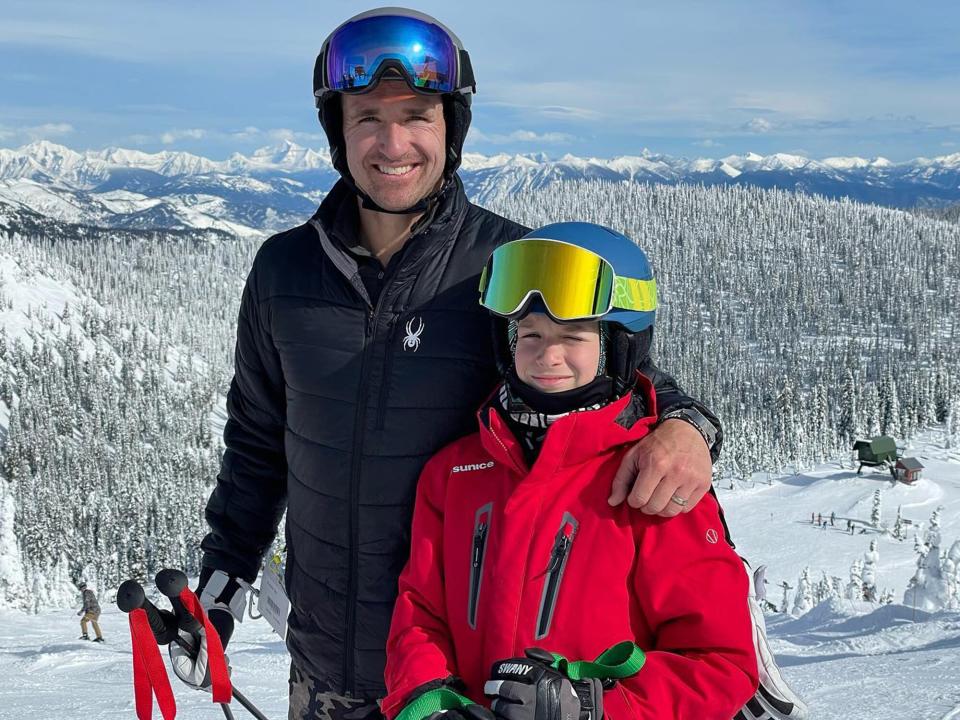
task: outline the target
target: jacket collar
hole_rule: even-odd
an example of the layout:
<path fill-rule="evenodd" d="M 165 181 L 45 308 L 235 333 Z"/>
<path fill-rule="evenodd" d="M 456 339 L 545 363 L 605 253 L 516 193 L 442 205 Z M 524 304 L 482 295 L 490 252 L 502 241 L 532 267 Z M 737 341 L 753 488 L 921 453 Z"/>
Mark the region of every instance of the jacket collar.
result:
<path fill-rule="evenodd" d="M 656 423 L 656 394 L 649 379 L 640 373 L 634 391 L 599 409 L 571 413 L 554 422 L 548 430 L 536 462 L 532 468 L 527 467 L 520 444 L 509 428 L 497 406 L 499 402 L 499 387 L 478 412 L 479 428 L 482 445 L 494 460 L 502 463 L 519 474 L 533 478 L 548 479 L 557 469 L 576 465 L 625 445 L 634 443 L 648 433 L 650 427 Z"/>
<path fill-rule="evenodd" d="M 312 220 L 319 222 L 320 226 L 328 236 L 335 239 L 349 249 L 359 244 L 359 209 L 356 195 L 341 178 L 334 186 L 322 201 Z M 429 232 L 442 232 L 454 223 L 460 214 L 465 210 L 468 203 L 463 185 L 458 175 L 454 175 L 441 192 L 433 209 L 428 211 L 413 228 L 414 237 Z"/>

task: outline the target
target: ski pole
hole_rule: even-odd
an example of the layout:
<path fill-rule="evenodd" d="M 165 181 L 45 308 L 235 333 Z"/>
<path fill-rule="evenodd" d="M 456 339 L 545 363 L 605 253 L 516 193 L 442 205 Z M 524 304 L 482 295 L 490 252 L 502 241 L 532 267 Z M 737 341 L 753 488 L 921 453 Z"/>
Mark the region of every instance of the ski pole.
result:
<path fill-rule="evenodd" d="M 138 609 L 145 611 L 148 622 L 158 645 L 165 645 L 175 643 L 192 654 L 196 653 L 194 647 L 180 636 L 179 629 L 181 623 L 175 613 L 157 608 L 146 596 L 142 587 L 136 580 L 127 580 L 118 588 L 117 603 L 118 607 L 125 613 L 130 613 Z M 228 704 L 224 703 L 219 703 L 227 720 L 236 720 Z M 198 641 L 197 647 L 199 647 L 199 639 L 194 636 Z"/>
<path fill-rule="evenodd" d="M 156 584 L 161 593 L 168 597 L 172 605 L 176 621 L 180 628 L 192 635 L 199 648 L 199 642 L 198 632 L 202 627 L 201 623 L 188 611 L 181 599 L 181 594 L 188 586 L 187 576 L 182 571 L 175 569 L 160 570 L 155 579 Z M 231 692 L 233 697 L 249 712 L 258 720 L 268 720 L 265 715 L 231 683 Z M 192 653 L 193 649 L 184 644 L 180 644 Z"/>
<path fill-rule="evenodd" d="M 129 617 L 132 645 L 134 691 L 137 715 L 140 720 L 149 720 L 152 716 L 153 698 L 155 694 L 163 720 L 173 720 L 176 713 L 175 699 L 158 648 L 158 644 L 167 644 L 179 636 L 174 615 L 168 611 L 160 611 L 146 598 L 142 586 L 134 580 L 127 580 L 118 588 L 117 605 Z M 152 635 L 153 643 L 146 639 L 147 634 Z"/>
<path fill-rule="evenodd" d="M 154 636 L 158 644 L 165 645 L 174 641 L 178 637 L 176 617 L 170 611 L 158 609 L 146 596 L 141 585 L 136 580 L 127 580 L 119 587 L 117 595 L 117 604 L 120 610 L 128 614 L 138 609 L 144 610 Z"/>

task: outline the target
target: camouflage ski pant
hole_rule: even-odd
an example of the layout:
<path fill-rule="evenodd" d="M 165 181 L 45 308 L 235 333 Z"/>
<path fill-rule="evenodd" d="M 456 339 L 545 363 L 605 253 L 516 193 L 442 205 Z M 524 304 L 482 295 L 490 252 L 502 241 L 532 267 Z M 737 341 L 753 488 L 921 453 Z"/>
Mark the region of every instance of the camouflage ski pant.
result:
<path fill-rule="evenodd" d="M 92 625 L 97 638 L 102 638 L 101 630 L 98 621 L 100 616 L 100 612 L 86 612 L 82 617 L 80 622 L 83 636 L 86 636 L 88 632 L 86 627 L 89 621 Z"/>
<path fill-rule="evenodd" d="M 373 701 L 341 696 L 335 693 L 316 679 L 308 676 L 291 663 L 289 686 L 289 703 L 288 720 L 383 720 L 379 706 Z"/>

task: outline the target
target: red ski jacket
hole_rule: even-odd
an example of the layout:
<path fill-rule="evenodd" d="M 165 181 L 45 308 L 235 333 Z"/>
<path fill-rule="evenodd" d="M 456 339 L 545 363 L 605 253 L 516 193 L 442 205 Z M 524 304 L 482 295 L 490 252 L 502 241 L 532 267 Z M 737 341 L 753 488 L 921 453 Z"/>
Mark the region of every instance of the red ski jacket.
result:
<path fill-rule="evenodd" d="M 412 691 L 425 683 L 455 676 L 465 681 L 469 698 L 484 703 L 483 686 L 495 661 L 522 655 L 525 648 L 540 647 L 574 660 L 591 660 L 618 642 L 632 639 L 647 655 L 641 671 L 604 693 L 606 720 L 685 718 L 729 720 L 756 691 L 758 672 L 747 599 L 748 581 L 742 561 L 727 543 L 717 501 L 709 494 L 689 512 L 669 519 L 648 516 L 625 505 L 610 507 L 607 502 L 614 475 L 627 449 L 648 433 L 656 420 L 655 397 L 649 382 L 641 376 L 639 388 L 644 403 L 627 396 L 599 410 L 571 413 L 550 426 L 535 464 L 527 468 L 520 446 L 498 411 L 488 404 L 479 412 L 480 432 L 449 445 L 431 459 L 420 476 L 414 513 L 410 560 L 402 573 L 387 648 L 385 715 L 392 719 L 403 707 Z"/>

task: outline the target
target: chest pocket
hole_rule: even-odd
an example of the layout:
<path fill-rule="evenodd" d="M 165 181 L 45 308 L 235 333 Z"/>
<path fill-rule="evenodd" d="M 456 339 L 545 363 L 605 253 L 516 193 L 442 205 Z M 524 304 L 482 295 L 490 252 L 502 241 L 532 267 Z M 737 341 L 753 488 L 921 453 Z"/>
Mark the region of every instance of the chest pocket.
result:
<path fill-rule="evenodd" d="M 441 309 L 432 305 L 402 313 L 394 319 L 388 330 L 378 402 L 376 429 L 381 430 L 392 423 L 388 416 L 393 412 L 427 411 L 444 410 L 471 416 L 494 386 L 496 375 L 490 332 L 490 321 L 486 313 L 478 310 Z"/>
<path fill-rule="evenodd" d="M 366 314 L 363 308 L 332 304 L 320 300 L 301 298 L 279 298 L 274 300 L 273 319 L 273 341 L 281 361 L 288 388 L 318 396 L 347 400 L 355 394 L 359 378 L 361 353 L 363 349 Z"/>

